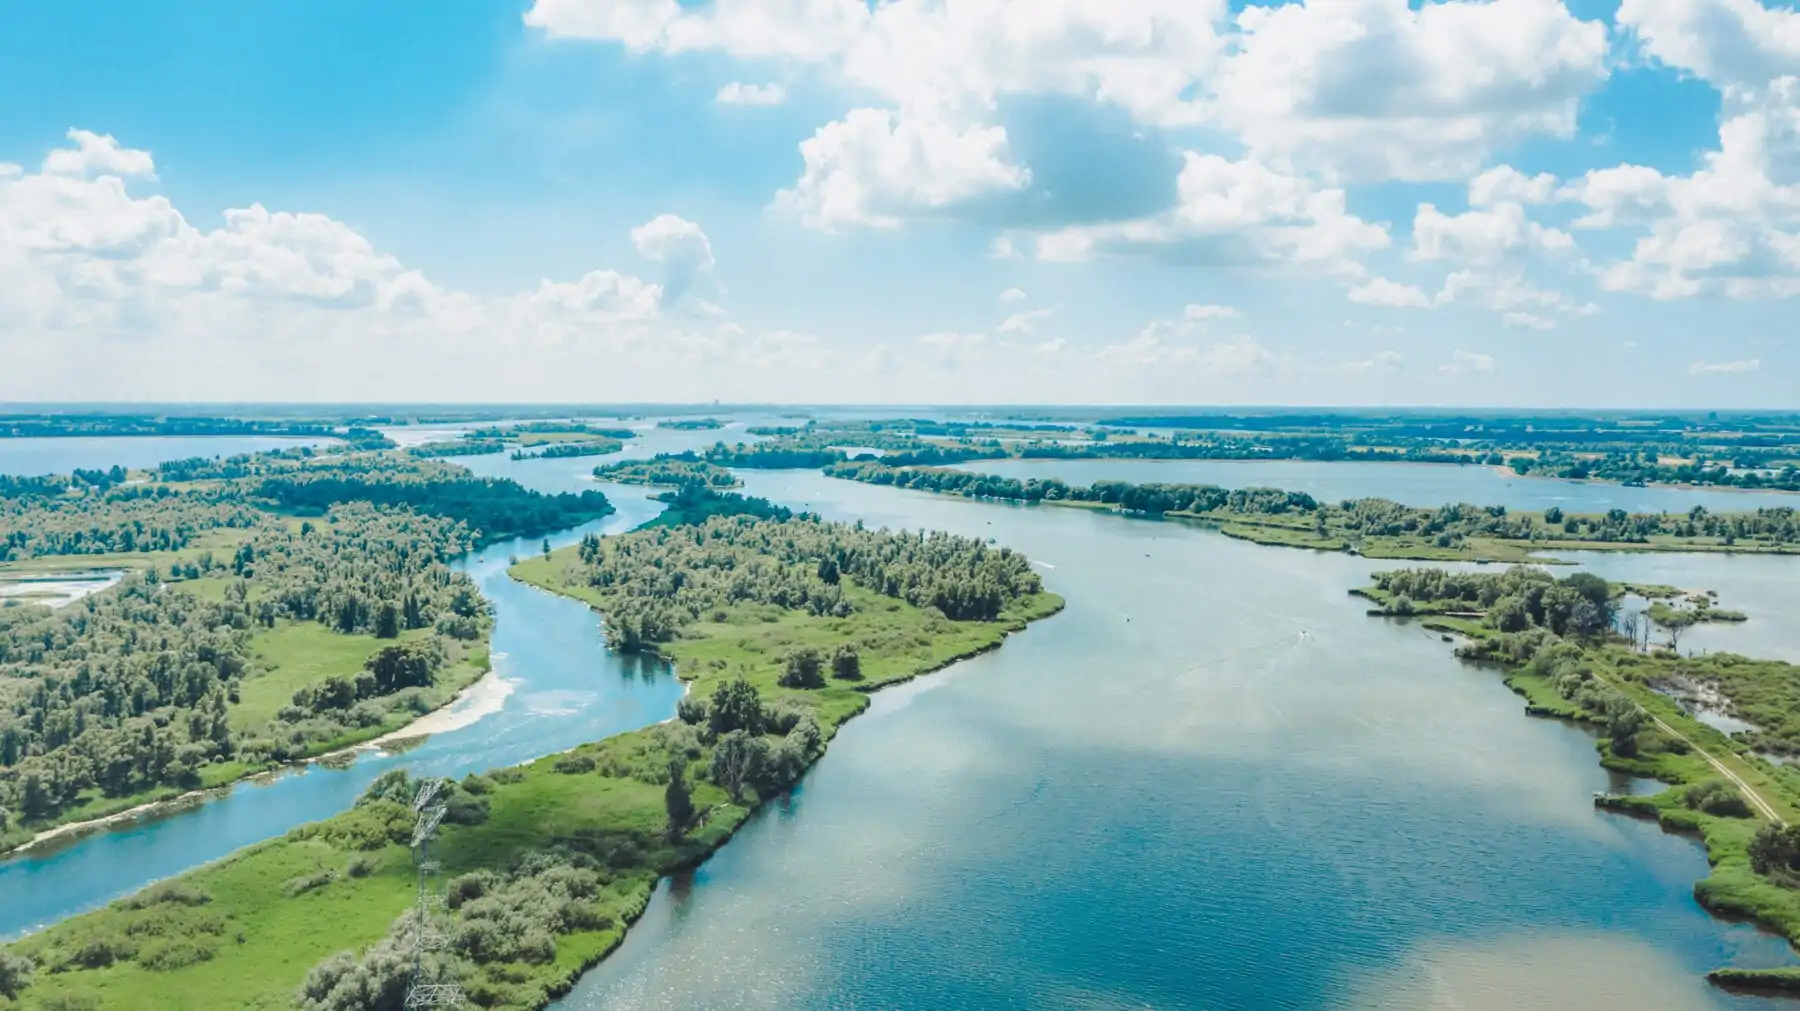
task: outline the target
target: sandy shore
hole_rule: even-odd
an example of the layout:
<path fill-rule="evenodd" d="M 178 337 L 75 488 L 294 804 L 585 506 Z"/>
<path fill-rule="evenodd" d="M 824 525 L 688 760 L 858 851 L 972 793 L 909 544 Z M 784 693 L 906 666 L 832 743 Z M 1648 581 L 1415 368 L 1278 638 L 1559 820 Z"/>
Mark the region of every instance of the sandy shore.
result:
<path fill-rule="evenodd" d="M 418 738 L 465 728 L 502 709 L 506 699 L 514 689 L 514 684 L 491 671 L 463 690 L 448 704 L 380 737 L 292 764 L 284 768 L 261 772 L 220 787 L 191 791 L 170 799 L 146 803 L 103 817 L 65 824 L 41 832 L 11 852 L 23 852 L 65 836 L 87 833 L 150 815 L 193 805 L 227 793 L 238 784 L 319 763 L 325 763 L 361 752 L 375 750 L 396 741 Z"/>

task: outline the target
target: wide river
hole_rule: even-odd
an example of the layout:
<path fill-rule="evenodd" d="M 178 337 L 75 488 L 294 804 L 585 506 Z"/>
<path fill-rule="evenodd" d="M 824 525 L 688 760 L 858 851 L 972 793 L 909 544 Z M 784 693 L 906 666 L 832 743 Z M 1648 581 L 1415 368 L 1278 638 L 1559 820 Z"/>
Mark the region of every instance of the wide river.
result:
<path fill-rule="evenodd" d="M 1257 546 L 1196 528 L 1065 509 L 1006 507 L 836 481 L 808 472 L 747 473 L 748 492 L 837 518 L 990 537 L 1029 554 L 1070 607 L 986 656 L 876 697 L 789 799 L 768 807 L 703 868 L 663 886 L 620 950 L 582 980 L 563 1008 L 1234 1008 L 1703 1009 L 1760 1005 L 1707 988 L 1700 974 L 1716 965 L 1788 962 L 1785 942 L 1707 916 L 1690 897 L 1706 861 L 1696 844 L 1591 808 L 1593 790 L 1632 787 L 1599 769 L 1587 733 L 1528 717 L 1494 673 L 1455 662 L 1448 645 L 1412 624 L 1372 618 L 1347 594 L 1380 562 Z M 345 806 L 370 777 L 398 763 L 446 774 L 511 762 L 666 716 L 679 690 L 664 673 L 607 655 L 591 613 L 505 579 L 505 555 L 524 546 L 496 546 L 468 564 L 495 603 L 497 670 L 513 687 L 496 712 L 408 753 L 279 778 L 185 813 L 0 864 L 0 933 L 28 929 Z M 1695 630 L 1683 644 L 1800 659 L 1800 635 L 1779 627 L 1800 601 L 1793 559 L 1599 555 L 1580 559 L 1607 575 L 1721 590 L 1722 602 L 1753 614 L 1743 627 Z M 463 461 L 549 490 L 580 486 L 593 460 L 524 462 L 488 457 Z M 596 527 L 623 530 L 655 509 L 639 492 L 608 487 L 621 512 Z"/>

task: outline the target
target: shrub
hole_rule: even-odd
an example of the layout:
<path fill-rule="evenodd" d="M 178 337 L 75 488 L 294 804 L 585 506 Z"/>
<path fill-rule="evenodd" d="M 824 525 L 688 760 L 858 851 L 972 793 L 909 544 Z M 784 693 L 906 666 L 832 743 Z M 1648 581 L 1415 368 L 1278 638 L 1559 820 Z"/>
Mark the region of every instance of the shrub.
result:
<path fill-rule="evenodd" d="M 596 762 L 592 755 L 587 753 L 572 753 L 559 758 L 552 764 L 555 772 L 565 774 L 580 774 L 593 772 L 596 767 Z"/>
<path fill-rule="evenodd" d="M 860 665 L 860 657 L 857 651 L 847 646 L 842 646 L 834 654 L 832 658 L 832 674 L 833 678 L 845 680 L 861 680 L 863 676 Z"/>
<path fill-rule="evenodd" d="M 786 658 L 784 671 L 778 681 L 782 687 L 808 689 L 824 687 L 825 682 L 823 671 L 823 661 L 818 650 L 808 647 L 797 650 Z"/>
<path fill-rule="evenodd" d="M 1744 799 L 1734 787 L 1722 780 L 1711 779 L 1686 788 L 1682 797 L 1684 805 L 1689 809 L 1701 811 L 1707 814 L 1724 817 L 1745 818 L 1750 817 L 1752 813 Z"/>
<path fill-rule="evenodd" d="M 328 885 L 336 879 L 335 871 L 323 870 L 311 874 L 297 876 L 284 882 L 283 890 L 286 895 L 291 898 Z"/>

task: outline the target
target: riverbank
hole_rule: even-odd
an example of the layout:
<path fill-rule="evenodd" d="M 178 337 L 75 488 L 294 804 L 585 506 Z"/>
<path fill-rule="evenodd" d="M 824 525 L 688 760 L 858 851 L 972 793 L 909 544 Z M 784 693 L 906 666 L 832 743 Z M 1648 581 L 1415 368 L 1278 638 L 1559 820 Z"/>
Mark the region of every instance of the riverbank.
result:
<path fill-rule="evenodd" d="M 470 645 L 471 659 L 450 666 L 434 687 L 450 692 L 443 703 L 404 722 L 360 728 L 309 748 L 309 754 L 287 761 L 250 765 L 242 762 L 222 763 L 205 767 L 199 783 L 189 787 L 169 786 L 92 804 L 70 815 L 83 815 L 36 831 L 34 836 L 15 833 L 0 836 L 0 858 L 26 853 L 56 841 L 123 826 L 145 818 L 162 817 L 223 796 L 239 785 L 319 764 L 327 765 L 375 748 L 403 744 L 466 726 L 501 707 L 511 688 L 493 673 L 487 653 L 488 637 Z"/>
<path fill-rule="evenodd" d="M 365 949 L 381 940 L 412 900 L 416 884 L 404 840 L 411 812 L 391 826 L 363 807 L 251 847 L 112 906 L 65 921 L 10 947 L 43 967 L 28 994 L 33 1000 L 73 1000 L 94 1008 L 287 1007 L 308 970 L 337 951 Z M 525 853 L 572 852 L 595 864 L 602 882 L 584 926 L 554 934 L 553 957 L 497 961 L 475 966 L 466 986 L 486 1006 L 540 1008 L 618 944 L 662 875 L 698 864 L 725 842 L 765 798 L 748 787 L 740 801 L 695 771 L 688 773 L 695 806 L 706 814 L 703 822 L 678 839 L 667 838 L 664 802 L 669 742 L 691 739 L 693 728 L 678 721 L 620 735 L 463 782 L 485 799 L 485 817 L 475 824 L 446 824 L 437 852 L 448 876 L 512 867 Z M 840 618 L 785 611 L 772 622 L 767 608 L 753 608 L 696 626 L 663 647 L 699 696 L 738 676 L 748 679 L 776 713 L 808 701 L 824 741 L 868 704 L 868 690 L 914 677 L 1002 644 L 1007 635 L 1062 608 L 1061 598 L 1041 592 L 1016 601 L 994 622 L 952 622 L 895 599 L 853 592 L 858 611 Z M 805 690 L 781 689 L 779 656 L 766 651 L 774 641 L 796 638 L 822 647 L 852 645 L 862 651 L 866 682 Z M 521 580 L 581 599 L 557 574 L 572 552 L 519 564 Z M 134 925 L 153 917 L 159 925 L 154 940 L 134 932 Z"/>
<path fill-rule="evenodd" d="M 1521 662 L 1488 655 L 1483 660 L 1498 660 L 1508 687 L 1525 699 L 1525 715 L 1584 723 L 1598 728 L 1597 758 L 1609 770 L 1665 783 L 1667 788 L 1652 795 L 1596 794 L 1596 808 L 1657 821 L 1663 830 L 1695 839 L 1706 852 L 1710 873 L 1692 887 L 1697 904 L 1723 919 L 1753 922 L 1800 949 L 1800 892 L 1771 880 L 1752 866 L 1751 847 L 1763 827 L 1791 825 L 1800 815 L 1800 771 L 1767 761 L 1752 746 L 1692 717 L 1657 687 L 1696 661 L 1669 653 L 1640 654 L 1617 642 L 1587 645 L 1549 665 L 1539 658 Z M 1726 967 L 1709 973 L 1709 980 L 1734 990 L 1790 990 L 1796 967 L 1769 970 Z M 1460 649 L 1458 655 L 1495 652 L 1479 648 L 1484 643 L 1506 650 L 1502 636 L 1476 621 L 1427 619 L 1426 626 L 1455 632 L 1477 647 Z M 1800 679 L 1800 668 L 1773 661 L 1755 661 L 1726 655 L 1706 657 L 1704 662 L 1754 670 L 1757 676 L 1788 685 Z M 1637 715 L 1622 721 L 1613 705 L 1597 708 L 1608 692 L 1623 696 Z M 1359 590 L 1356 594 L 1376 600 L 1380 591 Z"/>

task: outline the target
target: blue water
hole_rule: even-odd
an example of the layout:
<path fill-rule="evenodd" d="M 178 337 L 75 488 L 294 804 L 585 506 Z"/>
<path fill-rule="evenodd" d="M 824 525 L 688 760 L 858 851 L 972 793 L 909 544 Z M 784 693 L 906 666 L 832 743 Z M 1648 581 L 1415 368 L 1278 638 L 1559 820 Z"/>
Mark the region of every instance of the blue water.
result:
<path fill-rule="evenodd" d="M 308 445 L 317 446 L 333 440 L 302 438 L 219 436 L 193 437 L 131 437 L 0 438 L 0 473 L 18 475 L 67 474 L 76 469 L 106 469 L 116 465 L 128 468 L 149 468 L 164 462 L 195 457 L 219 457 Z"/>
<path fill-rule="evenodd" d="M 1465 502 L 1535 511 L 1557 506 L 1568 512 L 1603 512 L 1617 507 L 1632 512 L 1685 512 L 1699 504 L 1714 512 L 1774 507 L 1800 508 L 1800 494 L 1659 487 L 1629 488 L 1620 484 L 1511 476 L 1488 466 L 1436 464 L 1284 461 L 1001 460 L 968 462 L 958 468 L 1019 478 L 1057 478 L 1072 484 L 1089 484 L 1098 480 L 1210 484 L 1231 488 L 1270 487 L 1306 492 L 1325 502 L 1376 496 L 1423 508 Z"/>
<path fill-rule="evenodd" d="M 768 807 L 704 867 L 662 887 L 619 951 L 586 976 L 560 1008 L 757 1008 L 1652 1009 L 1680 1011 L 1765 1004 L 1709 990 L 1700 975 L 1719 964 L 1784 964 L 1785 942 L 1708 916 L 1690 896 L 1707 863 L 1695 843 L 1592 809 L 1591 792 L 1625 786 L 1598 767 L 1588 733 L 1528 717 L 1494 673 L 1455 662 L 1447 644 L 1413 624 L 1373 619 L 1346 593 L 1377 563 L 1340 555 L 1266 549 L 1197 529 L 1066 510 L 965 502 L 784 472 L 748 476 L 748 491 L 841 518 L 994 537 L 1029 554 L 1070 607 L 986 656 L 876 698 L 787 801 Z"/>

